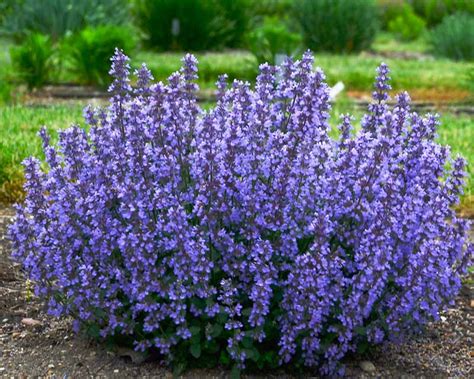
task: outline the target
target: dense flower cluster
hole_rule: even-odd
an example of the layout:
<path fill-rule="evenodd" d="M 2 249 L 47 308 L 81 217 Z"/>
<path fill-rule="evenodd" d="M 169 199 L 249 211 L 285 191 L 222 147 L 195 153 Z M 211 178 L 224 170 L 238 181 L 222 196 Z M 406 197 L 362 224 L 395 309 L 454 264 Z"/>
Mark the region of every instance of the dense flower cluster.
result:
<path fill-rule="evenodd" d="M 297 361 L 331 374 L 338 371 L 342 357 L 362 345 L 398 339 L 432 319 L 454 299 L 461 285 L 460 278 L 472 258 L 473 246 L 468 244 L 466 222 L 457 218 L 452 210 L 462 190 L 465 162 L 462 158 L 451 159 L 448 148 L 435 143 L 437 118 L 430 115 L 422 117 L 410 110 L 408 94 L 402 92 L 393 108 L 388 107 L 389 71 L 383 63 L 378 69 L 373 102 L 358 131 L 353 131 L 351 116 L 342 116 L 337 139 L 330 136 L 328 87 L 322 70 L 313 71 L 313 58 L 308 52 L 298 61 L 287 60 L 280 68 L 263 64 L 253 90 L 248 83 L 235 81 L 229 86 L 223 76 L 217 84 L 217 105 L 206 112 L 196 102 L 197 61 L 191 54 L 184 57 L 182 70 L 171 75 L 167 84 L 154 83 L 146 66 L 137 71 L 137 88 L 130 85 L 128 58 L 118 50 L 113 58 L 110 106 L 104 109 L 85 108 L 84 114 L 91 131 L 87 132 L 76 125 L 60 133 L 58 149 L 52 146 L 45 130 L 41 131 L 48 168 L 45 172 L 36 158 L 25 160 L 26 202 L 17 208 L 17 218 L 10 230 L 16 260 L 22 262 L 39 295 L 47 298 L 49 311 L 54 315 L 73 315 L 78 327 L 96 325 L 101 336 L 128 335 L 137 350 L 156 349 L 173 362 L 185 346 L 196 359 L 207 351 L 217 353 L 242 367 L 269 355 L 264 353 L 273 348 L 281 365 Z"/>

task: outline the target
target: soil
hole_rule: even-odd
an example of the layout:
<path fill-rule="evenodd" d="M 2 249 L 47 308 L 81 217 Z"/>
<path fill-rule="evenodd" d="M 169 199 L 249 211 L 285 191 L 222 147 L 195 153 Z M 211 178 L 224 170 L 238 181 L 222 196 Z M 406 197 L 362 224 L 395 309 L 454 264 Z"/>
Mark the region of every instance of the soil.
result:
<path fill-rule="evenodd" d="M 455 89 L 446 89 L 442 91 L 438 89 L 428 89 L 424 88 L 420 89 L 412 88 L 408 92 L 412 101 L 411 106 L 416 108 L 416 110 L 421 112 L 425 110 L 429 110 L 433 109 L 441 111 L 447 111 L 465 113 L 471 112 L 473 107 L 473 96 L 472 91 Z M 370 91 L 358 90 L 349 90 L 346 92 L 348 97 L 356 102 L 364 101 L 368 103 L 372 100 L 372 94 Z M 400 91 L 395 90 L 390 93 L 392 105 L 395 101 L 395 97 Z"/>
<path fill-rule="evenodd" d="M 29 294 L 28 283 L 22 274 L 19 266 L 10 260 L 10 247 L 5 235 L 7 226 L 13 217 L 13 209 L 3 207 L 0 211 L 0 377 L 26 378 L 31 376 L 65 378 L 106 377 L 126 378 L 147 377 L 172 378 L 172 372 L 157 361 L 141 362 L 131 351 L 123 350 L 109 351 L 103 346 L 73 333 L 71 327 L 71 320 L 66 318 L 58 319 L 46 315 L 43 303 Z M 456 377 L 463 378 L 474 377 L 474 273 L 471 273 L 456 301 L 456 306 L 443 314 L 440 321 L 428 325 L 424 333 L 401 345 L 386 344 L 370 356 L 348 358 L 346 376 L 353 378 L 381 377 L 386 378 L 437 378 Z M 186 378 L 225 378 L 230 376 L 228 371 L 216 369 L 214 370 L 194 370 L 186 373 Z M 291 373 L 279 371 L 251 377 L 292 378 Z M 315 377 L 314 373 L 308 372 L 308 377 Z"/>

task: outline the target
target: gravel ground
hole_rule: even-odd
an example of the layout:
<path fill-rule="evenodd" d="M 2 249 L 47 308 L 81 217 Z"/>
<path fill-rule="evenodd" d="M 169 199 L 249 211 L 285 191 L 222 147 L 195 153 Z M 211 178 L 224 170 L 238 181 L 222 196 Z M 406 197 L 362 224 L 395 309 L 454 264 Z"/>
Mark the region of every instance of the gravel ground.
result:
<path fill-rule="evenodd" d="M 76 335 L 71 331 L 71 320 L 51 318 L 45 314 L 43 305 L 39 300 L 29 298 L 27 283 L 16 264 L 9 259 L 10 249 L 5 236 L 6 227 L 11 220 L 13 213 L 11 208 L 2 208 L 0 212 L 0 377 L 26 378 L 32 376 L 54 378 L 114 377 L 119 378 L 151 377 L 164 378 L 172 378 L 171 372 L 156 362 L 137 362 L 137 357 L 128 350 L 110 351 L 103 346 Z M 456 307 L 445 312 L 439 322 L 428 325 L 423 334 L 402 345 L 385 345 L 368 357 L 352 357 L 347 360 L 347 377 L 356 378 L 474 378 L 474 274 L 471 273 L 457 301 Z M 186 378 L 225 378 L 229 376 L 229 372 L 217 370 L 196 370 L 186 373 Z M 254 377 L 292 378 L 291 373 L 280 371 Z M 308 372 L 308 377 L 314 377 L 314 373 Z"/>

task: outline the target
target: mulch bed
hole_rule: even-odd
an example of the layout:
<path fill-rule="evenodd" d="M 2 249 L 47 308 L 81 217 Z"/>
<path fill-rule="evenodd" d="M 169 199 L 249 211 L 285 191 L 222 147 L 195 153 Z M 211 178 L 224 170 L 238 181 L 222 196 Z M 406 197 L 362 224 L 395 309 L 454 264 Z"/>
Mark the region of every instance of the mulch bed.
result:
<path fill-rule="evenodd" d="M 30 297 L 27 286 L 27 282 L 21 272 L 19 266 L 10 260 L 10 247 L 5 235 L 8 223 L 12 221 L 13 213 L 12 208 L 0 208 L 0 376 L 23 378 L 34 376 L 63 378 L 108 377 L 126 378 L 147 377 L 172 378 L 172 372 L 157 362 L 139 362 L 133 352 L 125 350 L 108 351 L 104 346 L 91 342 L 84 337 L 75 335 L 71 328 L 71 319 L 57 319 L 47 316 L 44 311 L 44 305 L 37 299 Z M 385 378 L 437 378 L 456 377 L 463 378 L 474 377 L 474 274 L 471 274 L 456 301 L 456 306 L 443 314 L 439 322 L 428 325 L 424 333 L 401 345 L 387 344 L 368 357 L 348 357 L 346 376 L 354 378 L 380 377 Z M 185 378 L 225 378 L 230 376 L 227 371 L 217 369 L 213 370 L 194 370 L 186 373 Z M 291 373 L 283 371 L 250 376 L 255 377 L 292 378 Z M 315 377 L 314 373 L 308 372 L 308 376 Z"/>

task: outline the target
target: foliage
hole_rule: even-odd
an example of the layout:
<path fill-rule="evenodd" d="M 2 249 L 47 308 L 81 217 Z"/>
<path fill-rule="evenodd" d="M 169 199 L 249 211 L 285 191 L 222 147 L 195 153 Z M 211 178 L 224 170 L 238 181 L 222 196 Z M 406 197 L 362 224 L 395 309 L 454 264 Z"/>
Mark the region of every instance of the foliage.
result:
<path fill-rule="evenodd" d="M 430 41 L 435 55 L 447 57 L 456 60 L 474 60 L 474 16 L 463 13 L 459 13 L 447 17 L 431 32 Z"/>
<path fill-rule="evenodd" d="M 249 44 L 250 50 L 256 57 L 259 63 L 267 62 L 271 64 L 275 64 L 275 57 L 279 54 L 290 56 L 294 55 L 298 50 L 301 43 L 301 37 L 299 34 L 290 32 L 286 25 L 276 18 L 265 18 L 263 25 L 255 28 L 249 35 Z"/>
<path fill-rule="evenodd" d="M 26 83 L 29 89 L 37 88 L 41 87 L 49 81 L 54 70 L 54 64 L 53 60 L 54 54 L 53 46 L 51 40 L 48 36 L 37 33 L 33 33 L 27 37 L 22 45 L 11 47 L 10 52 L 12 64 L 18 78 L 22 81 Z"/>
<path fill-rule="evenodd" d="M 208 52 L 197 54 L 200 64 L 200 70 L 199 83 L 205 90 L 214 89 L 219 76 L 223 74 L 228 74 L 229 80 L 238 79 L 254 82 L 255 78 L 258 73 L 258 65 L 256 59 L 250 52 L 244 51 L 230 51 L 226 52 Z M 159 53 L 148 51 L 139 51 L 137 54 L 137 60 L 146 62 L 154 77 L 158 80 L 166 80 L 168 76 L 180 68 L 181 64 L 182 53 L 176 52 L 171 52 Z M 139 66 L 134 67 L 139 69 Z"/>
<path fill-rule="evenodd" d="M 11 36 L 18 40 L 22 40 L 27 37 L 29 33 L 41 33 L 50 36 L 53 41 L 57 41 L 68 33 L 75 33 L 87 26 L 94 26 L 106 24 L 112 24 L 117 25 L 126 23 L 128 20 L 128 5 L 127 0 L 24 0 L 15 3 L 10 14 L 4 21 L 2 28 L 2 33 Z"/>
<path fill-rule="evenodd" d="M 396 35 L 400 39 L 404 41 L 409 41 L 414 40 L 421 36 L 421 35 L 425 29 L 425 21 L 414 13 L 413 9 L 410 5 L 406 4 L 403 7 L 403 8 L 401 13 L 389 22 L 388 27 L 389 31 Z"/>
<path fill-rule="evenodd" d="M 0 106 L 7 104 L 11 101 L 12 97 L 12 89 L 10 83 L 6 82 L 3 78 L 0 77 Z"/>
<path fill-rule="evenodd" d="M 135 34 L 132 29 L 122 26 L 105 25 L 96 27 L 88 27 L 84 29 L 77 34 L 65 40 L 64 50 L 70 61 L 71 69 L 79 81 L 84 84 L 105 86 L 108 82 L 110 77 L 108 73 L 110 65 L 110 60 L 116 47 L 120 48 L 129 53 L 133 51 L 136 43 Z"/>
<path fill-rule="evenodd" d="M 338 0 L 295 0 L 294 5 L 295 16 L 302 32 L 306 46 L 315 51 L 321 51 L 344 52 L 350 53 L 359 51 L 369 47 L 375 36 L 378 26 L 377 9 L 374 0 L 356 0 L 352 1 Z"/>
<path fill-rule="evenodd" d="M 437 25 L 446 17 L 455 13 L 463 12 L 474 15 L 474 2 L 470 0 L 412 0 L 414 11 L 424 19 L 429 27 Z"/>
<path fill-rule="evenodd" d="M 403 9 L 406 4 L 405 0 L 377 0 L 377 5 L 381 26 L 383 30 L 388 30 L 388 26 L 390 21 L 391 21 L 403 13 Z"/>
<path fill-rule="evenodd" d="M 13 86 L 10 80 L 12 78 L 8 77 L 11 75 L 10 70 L 0 69 L 0 106 L 11 103 L 14 99 L 13 92 Z"/>
<path fill-rule="evenodd" d="M 40 141 L 35 137 L 41 126 L 46 124 L 54 129 L 59 129 L 76 122 L 81 116 L 82 110 L 80 105 L 29 106 L 19 105 L 5 106 L 0 107 L 0 203 L 14 203 L 22 200 L 23 196 L 23 192 L 22 188 L 24 180 L 23 170 L 21 164 L 24 159 L 32 154 L 41 158 L 43 158 Z"/>
<path fill-rule="evenodd" d="M 251 14 L 260 20 L 265 17 L 277 17 L 283 19 L 287 17 L 291 12 L 292 6 L 294 0 L 263 0 L 251 2 Z"/>
<path fill-rule="evenodd" d="M 19 0 L 1 0 L 0 3 L 0 25 L 2 25 L 5 19 L 11 16 L 11 11 L 12 13 L 15 3 Z"/>
<path fill-rule="evenodd" d="M 15 259 L 21 262 L 36 286 L 35 293 L 47 299 L 51 315 L 73 315 L 76 325 L 95 337 L 107 338 L 146 351 L 154 349 L 171 360 L 177 372 L 190 365 L 266 368 L 281 364 L 318 366 L 324 374 L 341 373 L 340 361 L 348 352 L 412 333 L 454 301 L 474 248 L 467 241 L 467 222 L 456 217 L 452 209 L 462 189 L 465 161 L 461 158 L 451 159 L 448 149 L 435 143 L 437 120 L 433 115 L 423 117 L 411 112 L 407 93 L 399 94 L 395 107 L 388 108 L 388 68 L 380 65 L 372 103 L 359 131 L 353 135 L 350 116 L 341 118 L 339 139 L 329 137 L 329 96 L 322 71 L 312 72 L 313 60 L 309 52 L 299 61 L 287 60 L 280 70 L 263 64 L 254 91 L 247 83 L 237 81 L 227 90 L 224 77 L 218 83 L 217 107 L 203 113 L 195 99 L 197 70 L 195 57 L 186 55 L 182 70 L 170 76 L 168 84 L 150 84 L 151 74 L 144 65 L 137 73 L 137 88 L 130 87 L 128 58 L 118 51 L 113 59 L 110 107 L 84 110 L 89 133 L 76 125 L 60 133 L 58 149 L 53 146 L 45 129 L 40 130 L 49 171 L 42 170 L 40 161 L 32 157 L 25 161 L 26 199 L 10 229 Z"/>
<path fill-rule="evenodd" d="M 247 30 L 249 20 L 247 0 L 136 0 L 134 4 L 134 11 L 137 23 L 146 36 L 145 42 L 151 47 L 161 50 L 190 50 L 197 51 L 201 50 L 218 49 L 224 47 L 235 47 L 239 45 L 244 34 Z"/>

